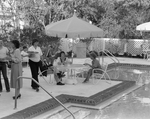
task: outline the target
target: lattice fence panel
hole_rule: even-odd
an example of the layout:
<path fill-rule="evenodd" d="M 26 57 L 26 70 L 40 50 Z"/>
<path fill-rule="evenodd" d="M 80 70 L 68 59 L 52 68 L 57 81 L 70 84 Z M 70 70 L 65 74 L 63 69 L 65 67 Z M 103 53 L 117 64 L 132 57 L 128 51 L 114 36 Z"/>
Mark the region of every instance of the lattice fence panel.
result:
<path fill-rule="evenodd" d="M 142 49 L 143 43 L 147 44 L 146 48 L 147 46 L 147 49 L 150 45 L 149 46 L 150 41 L 146 40 L 147 41 L 139 40 L 130 40 L 128 44 L 127 50 L 129 54 L 130 53 L 133 55 L 141 55 L 143 52 L 143 47 Z"/>

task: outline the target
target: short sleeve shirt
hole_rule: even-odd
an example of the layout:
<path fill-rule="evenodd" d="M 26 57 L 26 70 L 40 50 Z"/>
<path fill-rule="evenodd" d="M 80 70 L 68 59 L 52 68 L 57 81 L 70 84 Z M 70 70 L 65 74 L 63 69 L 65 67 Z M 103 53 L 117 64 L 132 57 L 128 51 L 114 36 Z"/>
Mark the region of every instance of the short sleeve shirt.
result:
<path fill-rule="evenodd" d="M 58 57 L 54 63 L 54 66 L 57 66 L 59 62 L 60 63 L 63 64 L 61 61 L 60 57 Z M 65 63 L 68 63 L 69 61 L 69 60 L 66 56 Z"/>
<path fill-rule="evenodd" d="M 28 58 L 34 62 L 39 62 L 40 60 L 40 56 L 44 55 L 43 54 L 42 51 L 40 47 L 34 48 L 36 47 L 32 46 L 28 49 L 28 51 L 37 52 L 39 53 L 36 53 L 34 57 Z"/>
<path fill-rule="evenodd" d="M 9 51 L 10 50 L 6 49 L 8 48 L 3 46 L 1 50 L 0 48 L 0 58 L 4 58 L 8 56 L 7 55 Z"/>

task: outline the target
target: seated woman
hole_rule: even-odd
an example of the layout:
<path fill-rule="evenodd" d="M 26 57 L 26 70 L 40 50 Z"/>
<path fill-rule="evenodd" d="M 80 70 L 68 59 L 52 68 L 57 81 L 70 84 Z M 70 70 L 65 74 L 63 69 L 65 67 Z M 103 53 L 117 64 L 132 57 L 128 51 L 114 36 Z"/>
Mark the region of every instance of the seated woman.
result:
<path fill-rule="evenodd" d="M 62 51 L 61 50 L 60 55 L 56 60 L 54 63 L 54 67 L 56 67 L 54 71 L 54 77 L 56 81 L 57 85 L 64 85 L 64 83 L 62 83 L 62 77 L 66 76 L 65 75 L 63 71 L 61 71 L 57 70 L 57 67 L 55 66 L 61 65 L 65 65 L 69 63 L 69 60 L 66 56 L 64 51 Z"/>
<path fill-rule="evenodd" d="M 84 83 L 88 82 L 92 74 L 92 70 L 96 68 L 101 68 L 101 66 L 99 62 L 96 58 L 96 54 L 93 52 L 91 52 L 90 55 L 90 57 L 92 61 L 92 65 L 88 64 L 84 64 L 87 65 L 88 65 L 92 68 L 90 69 L 89 70 L 87 74 L 86 79 L 82 82 Z"/>

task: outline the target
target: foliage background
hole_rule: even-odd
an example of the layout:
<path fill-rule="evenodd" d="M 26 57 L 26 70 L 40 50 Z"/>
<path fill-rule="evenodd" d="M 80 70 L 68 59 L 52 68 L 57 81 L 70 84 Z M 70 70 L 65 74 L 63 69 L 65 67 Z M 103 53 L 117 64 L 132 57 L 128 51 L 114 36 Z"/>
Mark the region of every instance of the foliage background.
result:
<path fill-rule="evenodd" d="M 44 30 L 45 26 L 53 22 L 54 22 L 71 17 L 76 9 L 78 17 L 88 22 L 91 21 L 95 25 L 103 29 L 105 34 L 105 38 L 119 38 L 124 40 L 140 38 L 148 39 L 150 36 L 149 32 L 144 32 L 142 36 L 139 31 L 136 31 L 136 26 L 144 22 L 150 21 L 150 0 L 5 0 L 7 4 L 4 4 L 4 0 L 0 0 L 2 12 L 4 17 L 8 11 L 10 14 L 9 16 L 12 22 L 7 22 L 3 25 L 1 25 L 1 30 L 3 31 L 0 35 L 0 37 L 6 40 L 19 39 L 21 42 L 30 44 L 31 40 L 35 37 L 41 39 L 41 43 L 46 42 L 52 42 L 57 39 L 58 43 L 60 38 L 55 38 L 49 37 L 45 35 Z M 23 29 L 20 29 L 19 20 L 23 20 L 26 23 Z M 2 19 L 5 20 L 5 18 Z"/>

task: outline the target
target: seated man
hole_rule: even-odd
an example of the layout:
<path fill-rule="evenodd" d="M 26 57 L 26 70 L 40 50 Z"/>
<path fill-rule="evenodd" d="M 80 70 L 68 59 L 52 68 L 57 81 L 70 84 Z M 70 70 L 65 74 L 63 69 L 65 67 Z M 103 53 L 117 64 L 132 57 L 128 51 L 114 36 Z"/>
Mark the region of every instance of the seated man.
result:
<path fill-rule="evenodd" d="M 91 64 L 93 65 L 88 64 L 84 64 L 87 65 L 88 65 L 92 68 L 90 69 L 89 70 L 87 74 L 86 78 L 83 83 L 84 83 L 88 82 L 92 74 L 92 70 L 96 68 L 101 68 L 101 66 L 99 62 L 96 58 L 97 55 L 93 52 L 91 52 L 90 55 L 90 57 L 92 61 L 92 63 Z"/>
<path fill-rule="evenodd" d="M 62 77 L 64 77 L 65 76 L 64 71 L 61 71 L 57 70 L 57 66 L 60 65 L 65 65 L 69 63 L 69 61 L 67 57 L 66 56 L 64 51 L 62 51 L 61 50 L 60 55 L 56 60 L 54 63 L 54 67 L 56 67 L 54 71 L 54 77 L 57 83 L 57 85 L 64 85 L 64 83 L 62 83 Z"/>

